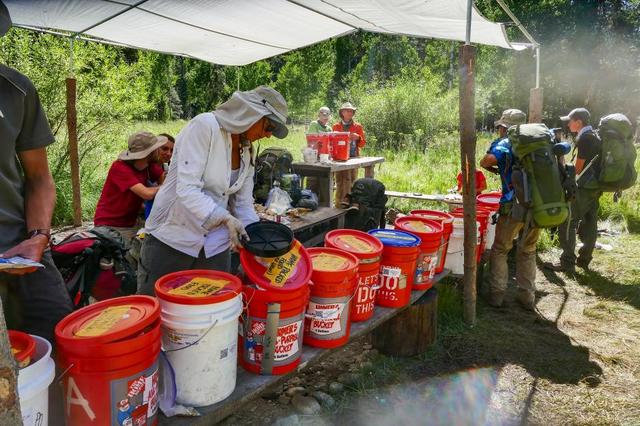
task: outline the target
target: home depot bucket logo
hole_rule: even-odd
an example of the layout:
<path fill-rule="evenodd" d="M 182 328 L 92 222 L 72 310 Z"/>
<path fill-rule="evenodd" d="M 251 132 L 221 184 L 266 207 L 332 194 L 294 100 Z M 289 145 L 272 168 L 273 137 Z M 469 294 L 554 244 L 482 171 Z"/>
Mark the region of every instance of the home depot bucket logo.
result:
<path fill-rule="evenodd" d="M 300 356 L 300 343 L 302 338 L 303 326 L 302 313 L 299 317 L 291 318 L 285 320 L 281 320 L 277 329 L 275 350 L 274 353 L 274 365 L 279 365 L 284 364 L 296 359 Z M 244 336 L 244 359 L 248 362 L 256 364 L 261 363 L 264 358 L 264 345 L 266 330 L 266 323 L 263 319 L 249 318 L 248 321 L 249 325 L 248 330 Z"/>

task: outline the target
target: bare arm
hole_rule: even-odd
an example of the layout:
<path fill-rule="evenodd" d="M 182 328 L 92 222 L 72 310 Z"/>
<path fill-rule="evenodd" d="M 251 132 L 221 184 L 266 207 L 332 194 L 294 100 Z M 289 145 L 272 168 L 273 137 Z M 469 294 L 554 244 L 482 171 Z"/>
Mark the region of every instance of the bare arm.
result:
<path fill-rule="evenodd" d="M 496 157 L 492 154 L 487 154 L 481 159 L 480 164 L 480 166 L 486 170 L 492 173 L 496 174 L 500 173 L 497 167 L 497 161 Z"/>
<path fill-rule="evenodd" d="M 143 183 L 138 183 L 129 189 L 141 198 L 145 200 L 152 200 L 155 196 L 160 188 L 159 186 L 153 187 L 148 187 L 142 184 Z"/>
<path fill-rule="evenodd" d="M 585 159 L 580 158 L 576 158 L 575 165 L 576 174 L 578 175 L 583 171 L 585 164 Z"/>

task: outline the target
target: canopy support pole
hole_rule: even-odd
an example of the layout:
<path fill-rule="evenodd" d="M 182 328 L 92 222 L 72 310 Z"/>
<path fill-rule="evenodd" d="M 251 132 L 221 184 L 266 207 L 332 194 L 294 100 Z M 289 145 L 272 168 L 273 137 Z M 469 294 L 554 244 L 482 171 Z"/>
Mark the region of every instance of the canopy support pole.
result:
<path fill-rule="evenodd" d="M 72 193 L 73 219 L 73 224 L 77 227 L 82 225 L 81 187 L 77 129 L 76 88 L 76 79 L 74 73 L 74 42 L 75 38 L 71 36 L 70 41 L 69 74 L 66 80 L 66 114 L 69 156 L 71 173 Z"/>
<path fill-rule="evenodd" d="M 463 178 L 464 240 L 464 270 L 463 283 L 464 321 L 472 327 L 476 321 L 476 300 L 477 296 L 476 283 L 477 263 L 476 259 L 477 239 L 476 212 L 475 172 L 476 146 L 475 119 L 475 61 L 476 49 L 470 43 L 473 0 L 468 0 L 467 7 L 467 18 L 466 39 L 465 43 L 460 49 L 459 78 L 459 107 L 460 129 L 461 167 Z"/>

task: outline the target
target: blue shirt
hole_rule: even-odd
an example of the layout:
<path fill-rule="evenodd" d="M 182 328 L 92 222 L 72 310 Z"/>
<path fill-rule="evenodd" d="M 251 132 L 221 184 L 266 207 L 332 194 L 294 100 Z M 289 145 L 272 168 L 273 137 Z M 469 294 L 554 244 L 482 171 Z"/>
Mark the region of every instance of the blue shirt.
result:
<path fill-rule="evenodd" d="M 508 138 L 498 139 L 493 141 L 487 153 L 493 155 L 497 160 L 497 164 L 501 178 L 502 186 L 502 195 L 500 203 L 504 204 L 512 201 L 515 193 L 512 182 L 511 174 L 512 176 L 513 156 L 512 147 Z"/>

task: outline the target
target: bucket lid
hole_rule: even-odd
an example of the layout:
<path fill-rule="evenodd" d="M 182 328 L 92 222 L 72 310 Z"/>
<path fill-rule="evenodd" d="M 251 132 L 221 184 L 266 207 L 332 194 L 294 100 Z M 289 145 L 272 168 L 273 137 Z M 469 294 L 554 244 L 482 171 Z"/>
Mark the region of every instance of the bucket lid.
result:
<path fill-rule="evenodd" d="M 271 221 L 260 221 L 248 225 L 245 229 L 249 237 L 249 241 L 243 239 L 242 244 L 244 248 L 254 255 L 262 257 L 276 257 L 284 255 L 291 250 L 294 238 L 293 232 L 290 228 L 283 224 Z"/>
<path fill-rule="evenodd" d="M 223 302 L 232 299 L 241 293 L 241 282 L 237 277 L 225 272 L 210 270 L 189 270 L 172 273 L 162 277 L 155 283 L 155 290 L 156 294 L 160 299 L 179 304 L 190 305 L 208 305 Z"/>
<path fill-rule="evenodd" d="M 343 250 L 353 254 L 362 259 L 367 259 L 379 257 L 383 249 L 383 245 L 380 240 L 362 231 L 356 230 L 339 229 L 331 231 L 325 235 L 325 245 Z"/>
<path fill-rule="evenodd" d="M 14 330 L 8 330 L 8 332 L 11 348 L 12 355 L 18 364 L 32 357 L 36 348 L 36 341 L 32 336 L 26 333 Z"/>
<path fill-rule="evenodd" d="M 421 234 L 428 236 L 441 234 L 443 230 L 443 226 L 440 222 L 418 216 L 405 216 L 397 219 L 395 222 L 395 226 L 400 229 L 421 236 Z"/>
<path fill-rule="evenodd" d="M 68 315 L 59 322 L 55 329 L 56 339 L 61 343 L 81 344 L 81 342 L 102 343 L 108 343 L 123 339 L 138 334 L 158 319 L 160 314 L 159 302 L 154 297 L 139 295 L 116 298 L 102 301 L 85 307 Z"/>
<path fill-rule="evenodd" d="M 499 206 L 500 200 L 502 196 L 503 195 L 499 192 L 493 192 L 491 193 L 479 194 L 476 198 L 479 203 L 488 204 L 493 206 L 497 209 Z"/>
<path fill-rule="evenodd" d="M 306 249 L 295 239 L 291 250 L 282 256 L 276 257 L 264 257 L 256 256 L 245 250 L 240 250 L 240 260 L 244 271 L 247 276 L 253 283 L 262 288 L 279 292 L 289 292 L 306 285 L 310 279 L 312 271 L 311 261 Z"/>
<path fill-rule="evenodd" d="M 412 210 L 409 215 L 423 217 L 428 219 L 441 221 L 444 223 L 449 223 L 453 222 L 453 217 L 447 212 L 435 210 Z"/>
<path fill-rule="evenodd" d="M 420 238 L 408 232 L 399 230 L 381 229 L 375 229 L 368 232 L 371 235 L 377 238 L 382 242 L 384 246 L 407 248 L 411 248 L 419 246 L 421 242 Z"/>
<path fill-rule="evenodd" d="M 343 250 L 335 248 L 319 247 L 315 248 L 310 248 L 308 252 L 311 259 L 314 275 L 317 273 L 336 273 L 340 275 L 348 274 L 349 275 L 356 275 L 359 264 L 359 259 L 354 255 Z"/>

